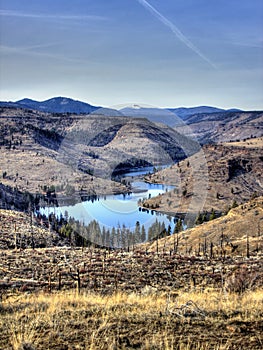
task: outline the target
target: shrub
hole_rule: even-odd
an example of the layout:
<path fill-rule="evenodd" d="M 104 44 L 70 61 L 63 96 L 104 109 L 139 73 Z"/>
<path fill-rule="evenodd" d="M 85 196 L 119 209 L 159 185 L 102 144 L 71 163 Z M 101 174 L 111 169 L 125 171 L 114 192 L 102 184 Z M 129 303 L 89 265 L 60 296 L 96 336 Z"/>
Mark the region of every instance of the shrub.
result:
<path fill-rule="evenodd" d="M 225 289 L 229 292 L 233 292 L 241 294 L 247 290 L 248 290 L 252 289 L 256 287 L 256 283 L 258 279 L 259 275 L 255 272 L 253 273 L 246 267 L 242 267 L 238 269 L 233 273 L 233 274 L 226 278 L 225 283 Z"/>

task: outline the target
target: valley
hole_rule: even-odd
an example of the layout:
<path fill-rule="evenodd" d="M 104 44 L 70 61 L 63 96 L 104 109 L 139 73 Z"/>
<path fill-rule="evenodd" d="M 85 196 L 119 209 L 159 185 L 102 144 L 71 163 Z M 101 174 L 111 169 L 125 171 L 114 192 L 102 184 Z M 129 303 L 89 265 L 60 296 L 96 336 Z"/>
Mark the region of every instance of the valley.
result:
<path fill-rule="evenodd" d="M 0 109 L 1 176 L 0 193 L 0 296 L 0 327 L 2 334 L 0 345 L 12 349 L 47 348 L 47 343 L 60 350 L 70 346 L 106 349 L 103 339 L 107 336 L 116 349 L 149 348 L 147 344 L 163 350 L 162 340 L 165 335 L 167 349 L 176 348 L 211 349 L 220 342 L 213 335 L 216 328 L 223 344 L 244 349 L 252 343 L 254 349 L 260 349 L 263 340 L 260 331 L 262 326 L 263 246 L 262 238 L 263 220 L 262 174 L 263 172 L 261 114 L 243 114 L 235 127 L 237 133 L 224 136 L 221 127 L 207 121 L 206 129 L 195 135 L 202 145 L 190 138 L 189 129 L 172 128 L 162 123 L 154 123 L 145 118 L 91 114 L 84 115 L 49 113 L 8 106 Z M 123 210 L 131 219 L 134 214 L 151 216 L 153 223 L 148 227 L 138 216 L 130 226 L 120 225 Z M 74 219 L 69 212 L 56 216 L 52 214 L 58 205 L 77 210 L 80 217 Z M 85 223 L 82 216 L 92 212 L 91 207 L 100 212 L 101 218 Z M 100 227 L 108 216 L 112 219 L 115 215 L 118 222 Z M 243 132 L 244 127 L 240 120 L 244 117 L 245 124 L 250 117 L 252 127 Z M 150 327 L 156 336 L 149 339 L 143 331 Z M 165 224 L 154 219 L 163 214 L 170 220 Z M 46 213 L 42 214 L 34 210 L 42 206 L 46 206 Z M 138 305 L 144 309 L 144 316 L 138 312 Z M 246 137 L 248 131 L 259 137 Z M 255 308 L 249 311 L 247 300 Z M 46 321 L 38 323 L 38 315 Z M 151 306 L 158 299 L 158 308 Z M 110 210 L 106 215 L 104 210 L 108 205 Z M 87 320 L 91 326 L 84 328 Z M 175 331 L 180 328 L 180 337 Z M 237 139 L 239 132 L 242 140 Z"/>
<path fill-rule="evenodd" d="M 0 350 L 263 350 L 263 166 L 262 1 L 167 1 L 148 0 L 126 1 L 34 1 L 2 0 L 0 6 L 0 344 Z"/>
<path fill-rule="evenodd" d="M 125 177 L 125 173 L 133 169 L 170 164 L 166 168 L 144 176 L 146 184 L 174 185 L 173 189 L 137 198 L 141 212 L 160 212 L 172 217 L 182 217 L 186 226 L 191 227 L 212 217 L 217 217 L 228 212 L 232 208 L 262 194 L 262 137 L 228 142 L 206 145 L 202 147 L 196 142 L 164 124 L 155 124 L 144 118 L 119 116 L 83 115 L 48 113 L 11 107 L 2 107 L 0 112 L 1 130 L 1 202 L 2 208 L 15 208 L 29 211 L 35 207 L 50 205 L 73 205 L 88 200 L 95 207 L 95 201 L 108 195 L 128 195 L 133 193 L 133 177 Z M 260 126 L 261 114 L 256 112 L 249 118 Z M 239 120 L 247 121 L 248 115 L 240 112 Z M 235 112 L 229 112 L 236 122 Z M 127 226 L 135 226 L 135 221 Z M 223 119 L 226 112 L 222 112 Z"/>
<path fill-rule="evenodd" d="M 1 148 L 2 158 L 1 162 L 2 184 L 6 186 L 10 186 L 24 192 L 37 193 L 45 193 L 47 189 L 55 188 L 56 192 L 65 195 L 74 193 L 78 196 L 81 191 L 87 195 L 118 193 L 127 192 L 130 188 L 113 180 L 115 175 L 133 168 L 151 165 L 168 164 L 184 158 L 186 153 L 194 153 L 199 144 L 182 136 L 172 129 L 164 126 L 159 127 L 145 119 L 133 119 L 125 117 L 85 116 L 50 114 L 19 109 L 2 108 L 0 113 L 1 131 Z"/>

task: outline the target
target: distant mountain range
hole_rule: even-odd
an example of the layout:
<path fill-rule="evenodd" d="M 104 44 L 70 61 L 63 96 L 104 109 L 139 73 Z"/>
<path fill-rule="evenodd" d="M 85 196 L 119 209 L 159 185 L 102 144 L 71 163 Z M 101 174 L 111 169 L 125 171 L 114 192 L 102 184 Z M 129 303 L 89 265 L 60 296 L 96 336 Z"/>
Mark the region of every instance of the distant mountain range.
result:
<path fill-rule="evenodd" d="M 183 107 L 177 108 L 169 108 L 168 110 L 175 114 L 179 117 L 184 120 L 187 120 L 190 116 L 198 114 L 203 114 L 203 113 L 207 114 L 223 112 L 229 111 L 227 112 L 239 112 L 242 110 L 238 109 L 229 109 L 227 110 L 209 106 L 199 106 L 197 107 L 193 107 L 187 108 Z"/>
<path fill-rule="evenodd" d="M 223 111 L 225 112 L 209 113 L 200 113 L 189 116 L 185 124 L 176 124 L 175 129 L 182 134 L 194 139 L 198 140 L 201 144 L 225 142 L 241 140 L 259 137 L 263 137 L 263 111 L 252 111 L 248 112 L 238 111 Z"/>
<path fill-rule="evenodd" d="M 131 105 L 118 110 L 96 106 L 83 102 L 64 97 L 55 97 L 41 102 L 26 98 L 15 102 L 0 102 L 0 107 L 11 107 L 31 109 L 43 112 L 58 113 L 90 114 L 101 114 L 111 116 L 121 116 L 121 115 L 133 117 L 145 117 L 154 122 L 160 122 L 172 126 L 180 124 L 180 120 L 187 121 L 187 119 L 193 115 L 204 113 L 208 114 L 212 113 L 225 112 L 226 110 L 208 106 L 202 106 L 187 108 L 183 107 L 177 108 L 170 108 L 166 109 L 162 108 L 153 108 L 143 107 L 139 105 Z M 237 109 L 227 110 L 230 111 L 240 111 Z"/>
<path fill-rule="evenodd" d="M 95 111 L 101 107 L 93 106 L 87 103 L 86 103 L 68 98 L 62 97 L 55 97 L 41 102 L 26 98 L 15 102 L 0 102 L 0 106 L 9 107 L 13 107 L 30 109 L 44 112 L 59 113 L 64 113 L 89 114 Z"/>

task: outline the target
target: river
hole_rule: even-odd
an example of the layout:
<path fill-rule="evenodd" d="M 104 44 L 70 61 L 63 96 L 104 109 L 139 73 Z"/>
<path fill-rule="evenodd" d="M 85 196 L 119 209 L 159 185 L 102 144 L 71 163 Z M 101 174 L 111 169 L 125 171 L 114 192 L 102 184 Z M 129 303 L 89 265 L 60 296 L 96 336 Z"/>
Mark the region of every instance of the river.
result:
<path fill-rule="evenodd" d="M 121 176 L 130 178 L 133 191 L 129 194 L 107 195 L 96 198 L 98 199 L 85 201 L 72 205 L 45 208 L 41 208 L 40 213 L 50 214 L 52 212 L 59 216 L 61 215 L 71 217 L 87 225 L 95 219 L 100 225 L 102 229 L 103 225 L 106 229 L 110 229 L 113 227 L 121 227 L 124 225 L 131 230 L 134 230 L 137 220 L 147 230 L 156 220 L 161 223 L 165 223 L 166 228 L 169 224 L 173 230 L 176 218 L 151 210 L 145 210 L 138 207 L 138 201 L 146 198 L 153 197 L 171 190 L 175 187 L 174 186 L 159 184 L 150 184 L 143 181 L 143 175 L 152 170 L 152 168 L 144 168 L 124 174 Z"/>

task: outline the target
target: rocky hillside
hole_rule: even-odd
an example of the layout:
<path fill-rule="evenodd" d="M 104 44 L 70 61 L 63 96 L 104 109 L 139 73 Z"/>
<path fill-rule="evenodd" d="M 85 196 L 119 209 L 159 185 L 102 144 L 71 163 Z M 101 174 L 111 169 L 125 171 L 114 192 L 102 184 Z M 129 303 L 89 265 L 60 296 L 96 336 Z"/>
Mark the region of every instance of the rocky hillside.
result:
<path fill-rule="evenodd" d="M 263 136 L 263 111 L 248 112 L 226 111 L 225 112 L 215 113 L 208 113 L 196 114 L 187 118 L 186 123 L 188 125 L 181 125 L 175 126 L 177 131 L 183 134 L 197 139 L 200 143 L 205 144 L 213 142 L 216 143 L 220 142 L 235 141 Z"/>
<path fill-rule="evenodd" d="M 255 193 L 263 195 L 263 180 L 262 176 L 263 170 L 262 143 L 262 139 L 251 140 L 241 143 L 231 143 L 224 145 L 205 145 L 200 152 L 185 160 L 184 160 L 173 166 L 146 178 L 148 181 L 159 183 L 165 182 L 174 184 L 176 187 L 173 191 L 145 201 L 143 205 L 150 208 L 172 213 L 195 213 L 206 211 L 211 212 L 213 208 L 217 212 L 224 212 L 235 203 L 239 204 L 249 200 Z"/>

